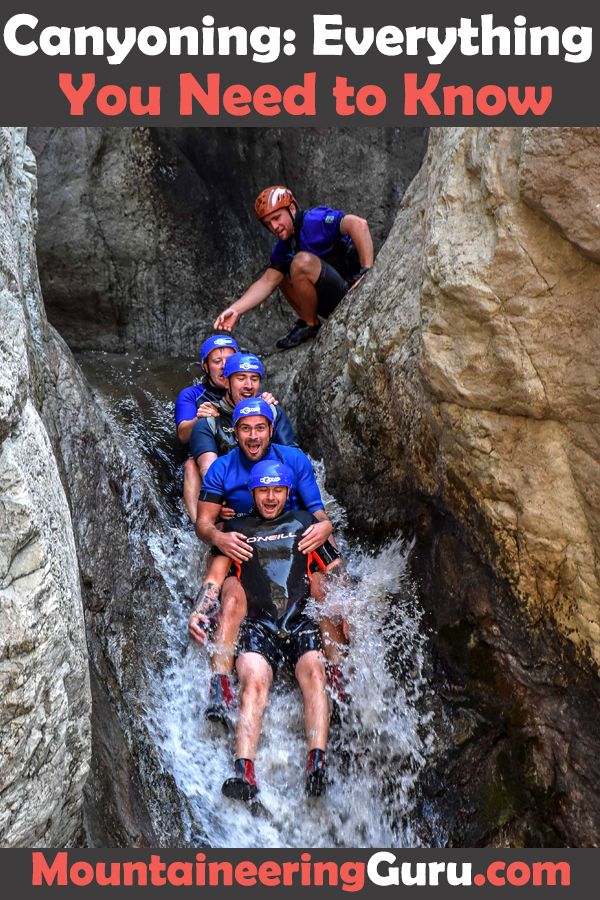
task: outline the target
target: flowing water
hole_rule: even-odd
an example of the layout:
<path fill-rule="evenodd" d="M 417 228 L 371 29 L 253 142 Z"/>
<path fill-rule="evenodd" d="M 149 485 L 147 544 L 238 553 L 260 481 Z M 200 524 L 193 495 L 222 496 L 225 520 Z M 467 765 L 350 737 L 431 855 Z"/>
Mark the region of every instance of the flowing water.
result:
<path fill-rule="evenodd" d="M 232 740 L 203 719 L 209 676 L 207 651 L 187 644 L 187 617 L 203 571 L 205 554 L 183 512 L 174 438 L 173 411 L 176 392 L 192 381 L 189 362 L 94 354 L 79 359 L 98 396 L 122 434 L 131 452 L 138 454 L 150 488 L 160 498 L 164 516 L 152 536 L 150 549 L 174 601 L 156 639 L 163 641 L 168 663 L 163 671 L 151 673 L 152 692 L 144 701 L 149 726 L 162 755 L 165 769 L 172 774 L 190 812 L 188 841 L 194 845 L 202 834 L 212 847 L 416 846 L 433 840 L 433 825 L 415 820 L 415 787 L 433 743 L 431 716 L 427 711 L 427 686 L 424 674 L 427 649 L 416 592 L 407 573 L 408 546 L 397 536 L 384 545 L 367 551 L 345 537 L 345 513 L 335 499 L 323 491 L 343 558 L 352 577 L 352 586 L 332 591 L 326 603 L 343 607 L 351 627 L 351 647 L 344 668 L 350 701 L 333 717 L 328 752 L 329 787 L 326 796 L 315 800 L 303 796 L 305 755 L 301 695 L 293 680 L 274 681 L 256 762 L 261 805 L 252 812 L 242 804 L 221 797 L 221 783 L 231 774 Z M 322 489 L 325 469 L 321 461 L 315 466 Z"/>

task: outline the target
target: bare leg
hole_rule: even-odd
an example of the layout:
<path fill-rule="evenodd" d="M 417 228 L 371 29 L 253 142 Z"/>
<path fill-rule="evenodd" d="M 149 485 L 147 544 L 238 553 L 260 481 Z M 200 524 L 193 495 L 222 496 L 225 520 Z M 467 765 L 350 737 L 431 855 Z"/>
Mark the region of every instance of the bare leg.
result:
<path fill-rule="evenodd" d="M 327 743 L 329 720 L 329 707 L 326 689 L 326 681 L 324 664 L 321 654 L 316 651 L 309 651 L 303 655 L 297 663 L 295 673 L 303 694 L 305 727 L 308 750 L 317 748 L 324 751 Z"/>
<path fill-rule="evenodd" d="M 317 307 L 318 300 L 315 286 L 321 274 L 321 260 L 313 254 L 306 252 L 301 252 L 296 254 L 291 265 L 289 278 L 285 278 L 281 286 L 284 294 L 298 316 L 309 325 L 315 326 L 318 322 Z"/>
<path fill-rule="evenodd" d="M 323 647 L 327 660 L 331 665 L 340 666 L 343 661 L 344 655 L 340 648 L 348 644 L 344 632 L 342 623 L 336 624 L 328 617 L 322 616 L 319 623 L 323 643 Z M 311 594 L 316 601 L 321 602 L 325 601 L 326 593 L 323 586 L 323 578 L 320 572 L 315 572 L 311 577 Z"/>
<path fill-rule="evenodd" d="M 232 674 L 236 643 L 240 626 L 247 612 L 247 605 L 245 592 L 239 581 L 234 577 L 230 576 L 224 581 L 221 593 L 221 608 L 214 637 L 215 650 L 211 658 L 211 669 L 214 674 Z"/>
<path fill-rule="evenodd" d="M 192 458 L 188 458 L 184 465 L 183 494 L 183 500 L 190 519 L 193 524 L 196 522 L 198 499 L 200 493 L 201 483 L 201 476 L 196 461 Z"/>
<path fill-rule="evenodd" d="M 261 655 L 256 653 L 246 653 L 237 658 L 237 672 L 240 685 L 240 710 L 236 734 L 236 758 L 254 760 L 255 758 L 261 731 L 263 717 L 267 702 L 273 675 L 271 667 Z"/>

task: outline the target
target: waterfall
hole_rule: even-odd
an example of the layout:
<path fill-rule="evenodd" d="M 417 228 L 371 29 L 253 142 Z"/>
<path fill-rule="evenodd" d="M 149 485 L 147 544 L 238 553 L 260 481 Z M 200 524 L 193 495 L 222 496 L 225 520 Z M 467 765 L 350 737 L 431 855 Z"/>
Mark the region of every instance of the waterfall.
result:
<path fill-rule="evenodd" d="M 150 550 L 173 599 L 167 614 L 157 621 L 148 612 L 148 624 L 154 629 L 164 665 L 146 673 L 150 690 L 139 704 L 166 770 L 174 779 L 189 817 L 187 837 L 190 845 L 257 847 L 383 846 L 414 847 L 432 840 L 432 824 L 417 821 L 416 785 L 434 741 L 426 677 L 427 643 L 417 591 L 408 573 L 409 544 L 396 535 L 378 547 L 363 547 L 358 539 L 345 536 L 345 511 L 324 488 L 325 462 L 318 461 L 314 466 L 342 556 L 351 577 L 352 587 L 336 588 L 326 603 L 341 603 L 351 626 L 351 645 L 343 667 L 350 701 L 333 715 L 328 750 L 329 785 L 326 795 L 318 800 L 305 798 L 303 787 L 306 754 L 300 689 L 292 678 L 277 678 L 272 688 L 256 762 L 261 804 L 253 809 L 222 797 L 221 784 L 231 773 L 233 736 L 203 718 L 209 680 L 208 652 L 187 641 L 187 618 L 203 572 L 206 550 L 196 537 L 178 498 L 176 463 L 173 454 L 173 402 L 177 390 L 170 385 L 178 364 L 174 361 L 148 363 L 136 357 L 91 354 L 81 361 L 105 408 L 120 431 L 129 452 L 139 455 L 139 474 L 165 511 L 150 538 Z M 186 363 L 180 362 L 178 384 L 185 377 Z"/>

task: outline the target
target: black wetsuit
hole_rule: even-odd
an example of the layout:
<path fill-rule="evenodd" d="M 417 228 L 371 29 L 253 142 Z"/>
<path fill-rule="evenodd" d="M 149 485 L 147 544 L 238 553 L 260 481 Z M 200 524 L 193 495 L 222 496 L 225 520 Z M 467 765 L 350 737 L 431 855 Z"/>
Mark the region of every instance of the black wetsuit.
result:
<path fill-rule="evenodd" d="M 275 672 L 279 663 L 284 661 L 293 668 L 304 653 L 320 649 L 319 625 L 305 614 L 305 607 L 310 595 L 309 572 L 325 568 L 340 556 L 329 540 L 307 556 L 298 550 L 298 543 L 308 526 L 317 522 L 312 514 L 304 510 L 291 510 L 272 520 L 267 520 L 255 514 L 225 522 L 224 531 L 236 531 L 246 535 L 253 550 L 252 558 L 242 564 L 233 563 L 246 594 L 248 611 L 240 632 L 238 654 L 254 652 L 263 656 Z M 220 555 L 214 548 L 213 554 Z"/>

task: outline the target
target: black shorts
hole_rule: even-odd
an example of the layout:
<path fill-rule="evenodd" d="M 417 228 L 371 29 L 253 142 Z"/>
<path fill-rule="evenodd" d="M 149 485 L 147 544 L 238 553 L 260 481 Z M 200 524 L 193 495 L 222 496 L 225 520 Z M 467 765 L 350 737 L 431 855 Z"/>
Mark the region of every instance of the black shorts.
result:
<path fill-rule="evenodd" d="M 258 653 L 267 661 L 275 674 L 279 666 L 286 665 L 293 671 L 300 658 L 307 652 L 321 650 L 321 638 L 318 624 L 304 615 L 296 621 L 289 632 L 278 632 L 275 626 L 265 625 L 260 620 L 245 619 L 241 627 L 238 642 L 238 656 L 247 653 Z"/>
<path fill-rule="evenodd" d="M 333 312 L 343 297 L 348 291 L 351 286 L 351 282 L 346 279 L 331 265 L 321 258 L 321 273 L 315 285 L 318 300 L 317 311 L 319 316 L 323 318 L 328 318 Z"/>

